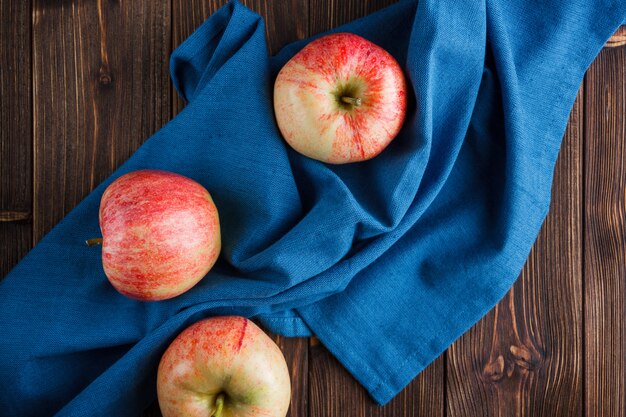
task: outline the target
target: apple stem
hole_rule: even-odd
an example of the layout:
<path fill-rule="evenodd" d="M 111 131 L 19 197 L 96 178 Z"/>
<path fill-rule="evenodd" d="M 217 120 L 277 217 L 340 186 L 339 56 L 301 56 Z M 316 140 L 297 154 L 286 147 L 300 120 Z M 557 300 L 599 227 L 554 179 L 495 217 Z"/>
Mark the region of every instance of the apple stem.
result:
<path fill-rule="evenodd" d="M 359 106 L 362 104 L 362 99 L 360 98 L 355 98 L 346 96 L 342 96 L 341 98 L 342 102 L 354 105 L 358 107 Z"/>
<path fill-rule="evenodd" d="M 224 394 L 221 393 L 217 395 L 215 403 L 216 407 L 216 409 L 214 413 L 213 413 L 211 417 L 221 417 L 223 407 L 224 403 Z"/>
<path fill-rule="evenodd" d="M 103 241 L 104 240 L 100 237 L 101 238 L 94 238 L 86 240 L 85 243 L 89 246 L 101 245 Z"/>

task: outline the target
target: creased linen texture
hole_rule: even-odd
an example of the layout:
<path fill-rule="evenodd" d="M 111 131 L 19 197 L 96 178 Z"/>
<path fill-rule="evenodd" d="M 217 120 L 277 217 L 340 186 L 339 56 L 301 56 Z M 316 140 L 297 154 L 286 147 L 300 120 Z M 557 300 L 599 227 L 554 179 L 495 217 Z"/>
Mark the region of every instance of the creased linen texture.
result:
<path fill-rule="evenodd" d="M 366 162 L 333 167 L 292 152 L 280 136 L 273 114 L 272 91 L 276 72 L 311 39 L 290 44 L 274 57 L 268 55 L 262 18 L 235 1 L 218 10 L 171 55 L 173 85 L 189 104 L 71 212 L 0 282 L 0 416 L 136 416 L 155 399 L 156 366 L 165 348 L 182 329 L 203 317 L 235 314 L 259 318 L 268 329 L 287 336 L 316 335 L 381 405 L 389 401 L 414 377 L 501 299 L 519 274 L 548 209 L 554 165 L 572 105 L 586 68 L 621 22 L 626 20 L 626 2 L 621 0 L 473 1 L 422 0 L 404 1 L 334 30 L 357 33 L 388 50 L 401 64 L 409 85 L 409 109 L 402 132 L 380 156 Z M 224 250 L 214 269 L 191 291 L 165 302 L 139 302 L 121 296 L 109 284 L 101 268 L 101 248 L 84 246 L 85 239 L 99 235 L 98 208 L 103 190 L 118 176 L 144 167 L 174 171 L 197 180 L 210 191 L 220 212 Z"/>

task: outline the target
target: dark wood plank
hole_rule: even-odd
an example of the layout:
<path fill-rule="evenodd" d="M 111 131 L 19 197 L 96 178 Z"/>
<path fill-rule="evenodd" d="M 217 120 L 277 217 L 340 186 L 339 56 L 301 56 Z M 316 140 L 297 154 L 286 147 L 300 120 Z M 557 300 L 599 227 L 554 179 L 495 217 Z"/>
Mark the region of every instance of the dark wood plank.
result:
<path fill-rule="evenodd" d="M 401 417 L 444 417 L 444 359 L 442 355 L 416 377 L 401 393 L 383 407 L 378 406 L 364 389 L 316 339 L 312 339 L 310 350 L 309 367 L 310 371 L 309 384 L 310 409 L 309 416 L 344 417 Z"/>
<path fill-rule="evenodd" d="M 45 0 L 35 0 L 33 7 L 33 58 L 35 164 L 34 169 L 35 189 L 34 212 L 34 238 L 38 239 L 49 230 L 86 195 L 134 152 L 140 144 L 167 121 L 171 114 L 171 100 L 168 79 L 168 60 L 171 41 L 171 6 L 169 0 L 146 2 L 120 2 L 108 0 L 51 3 Z"/>
<path fill-rule="evenodd" d="M 36 0 L 33 6 L 34 109 L 35 167 L 34 235 L 37 240 L 50 229 L 87 194 L 135 151 L 146 139 L 169 119 L 171 114 L 171 101 L 168 77 L 168 62 L 171 40 L 171 6 L 169 0 L 146 2 L 119 2 L 111 0 L 50 2 L 45 0 Z"/>
<path fill-rule="evenodd" d="M 443 356 L 436 360 L 413 381 L 400 394 L 384 407 L 377 406 L 366 392 L 356 381 L 325 348 L 314 340 L 311 347 L 309 362 L 310 374 L 309 378 L 310 416 L 342 417 L 357 416 L 422 416 L 435 417 L 444 415 L 444 376 L 445 368 Z M 311 0 L 309 26 L 311 34 L 319 33 L 366 15 L 396 2 L 394 0 L 361 1 L 357 0 L 337 1 L 333 0 Z"/>
<path fill-rule="evenodd" d="M 269 50 L 272 54 L 276 52 L 287 43 L 299 39 L 305 38 L 309 32 L 308 27 L 308 0 L 288 0 L 278 1 L 256 0 L 241 0 L 241 3 L 259 14 L 264 18 Z M 181 43 L 188 36 L 213 12 L 228 2 L 228 0 L 173 0 L 173 14 L 175 23 L 173 29 L 173 41 L 174 47 Z"/>
<path fill-rule="evenodd" d="M 284 0 L 278 1 L 256 0 L 241 0 L 241 3 L 258 13 L 264 18 L 269 51 L 270 54 L 276 53 L 285 44 L 292 41 L 305 38 L 309 34 L 308 21 L 308 0 Z M 228 0 L 173 0 L 173 34 L 173 44 L 174 48 L 184 41 L 207 17 L 228 2 Z M 174 112 L 178 113 L 185 105 L 182 99 L 174 95 Z"/>
<path fill-rule="evenodd" d="M 305 417 L 309 416 L 308 409 L 308 361 L 309 349 L 308 351 L 309 342 L 308 338 L 287 338 L 275 335 L 271 335 L 273 339 L 281 349 L 287 362 L 290 371 L 292 390 L 292 394 L 290 408 L 287 417 Z"/>
<path fill-rule="evenodd" d="M 34 157 L 34 239 L 38 239 L 49 230 L 71 209 L 118 166 L 129 157 L 138 146 L 169 119 L 171 102 L 168 80 L 168 61 L 171 36 L 169 0 L 120 2 L 113 0 L 83 1 L 60 1 L 34 0 L 33 15 Z"/>
<path fill-rule="evenodd" d="M 32 228 L 30 221 L 32 206 L 32 107 L 31 68 L 31 8 L 30 1 L 16 0 L 0 0 L 0 280 L 4 277 L 9 271 L 26 253 L 30 249 L 32 242 Z"/>
<path fill-rule="evenodd" d="M 582 416 L 582 218 L 581 209 L 583 106 L 582 88 L 572 111 L 557 165 L 553 184 L 551 209 L 520 277 L 506 297 L 485 317 L 448 350 L 447 408 L 449 417 L 484 416 Z"/>
<path fill-rule="evenodd" d="M 584 222 L 585 238 L 584 264 L 585 268 L 585 345 L 586 349 L 585 372 L 585 417 L 626 416 L 626 116 L 626 48 L 620 47 L 603 50 L 588 71 L 586 79 L 585 100 L 586 113 L 585 134 Z"/>
<path fill-rule="evenodd" d="M 310 34 L 313 35 L 325 31 L 366 15 L 397 2 L 399 0 L 372 0 L 368 1 L 358 0 L 310 0 Z"/>

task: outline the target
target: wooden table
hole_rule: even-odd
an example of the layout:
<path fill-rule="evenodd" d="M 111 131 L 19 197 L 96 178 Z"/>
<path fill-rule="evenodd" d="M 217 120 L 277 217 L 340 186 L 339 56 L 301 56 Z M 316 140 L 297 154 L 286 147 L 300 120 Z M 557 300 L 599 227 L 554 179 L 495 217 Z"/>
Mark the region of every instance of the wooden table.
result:
<path fill-rule="evenodd" d="M 386 407 L 380 409 L 317 340 L 276 338 L 289 362 L 293 382 L 292 417 L 408 416 L 447 417 L 507 416 L 558 417 L 614 417 L 626 415 L 626 159 L 626 46 L 626 30 L 621 30 L 597 58 L 585 77 L 573 109 L 555 173 L 552 208 L 519 280 L 503 301 L 424 371 Z M 224 0 L 0 0 L 0 276 L 4 276 L 28 250 L 88 193 L 136 150 L 141 143 L 181 110 L 184 103 L 176 97 L 168 77 L 168 56 Z M 270 46 L 274 52 L 290 40 L 306 37 L 386 6 L 392 0 L 251 0 L 242 2 L 265 16 Z M 156 404 L 145 415 L 160 415 Z"/>

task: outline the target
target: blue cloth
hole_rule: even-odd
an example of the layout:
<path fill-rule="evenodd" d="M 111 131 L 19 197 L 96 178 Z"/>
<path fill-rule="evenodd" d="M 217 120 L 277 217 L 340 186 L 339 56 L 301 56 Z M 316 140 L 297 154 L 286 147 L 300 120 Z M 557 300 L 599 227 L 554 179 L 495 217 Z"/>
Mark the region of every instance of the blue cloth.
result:
<path fill-rule="evenodd" d="M 309 40 L 291 44 L 274 57 L 268 57 L 262 18 L 233 1 L 215 13 L 171 55 L 172 81 L 189 106 L 158 132 L 48 234 L 0 284 L 0 414 L 7 416 L 41 416 L 47 413 L 68 416 L 136 416 L 155 399 L 156 366 L 165 348 L 182 329 L 205 316 L 233 314 L 259 317 L 270 330 L 289 336 L 314 334 L 363 385 L 378 403 L 384 404 L 502 298 L 517 277 L 548 210 L 553 169 L 570 110 L 586 68 L 626 15 L 624 0 L 513 0 L 461 1 L 423 0 L 402 2 L 335 30 L 358 33 L 390 51 L 404 68 L 409 84 L 408 117 L 401 133 L 380 156 L 367 162 L 340 166 L 325 165 L 292 152 L 282 139 L 274 121 L 272 101 L 273 80 L 280 67 Z M 109 182 L 125 173 L 145 167 L 175 171 L 199 181 L 212 193 L 222 219 L 223 253 L 216 267 L 192 290 L 172 300 L 146 303 L 127 299 L 112 288 L 102 270 L 99 247 L 85 247 L 84 240 L 99 235 L 98 202 Z"/>

